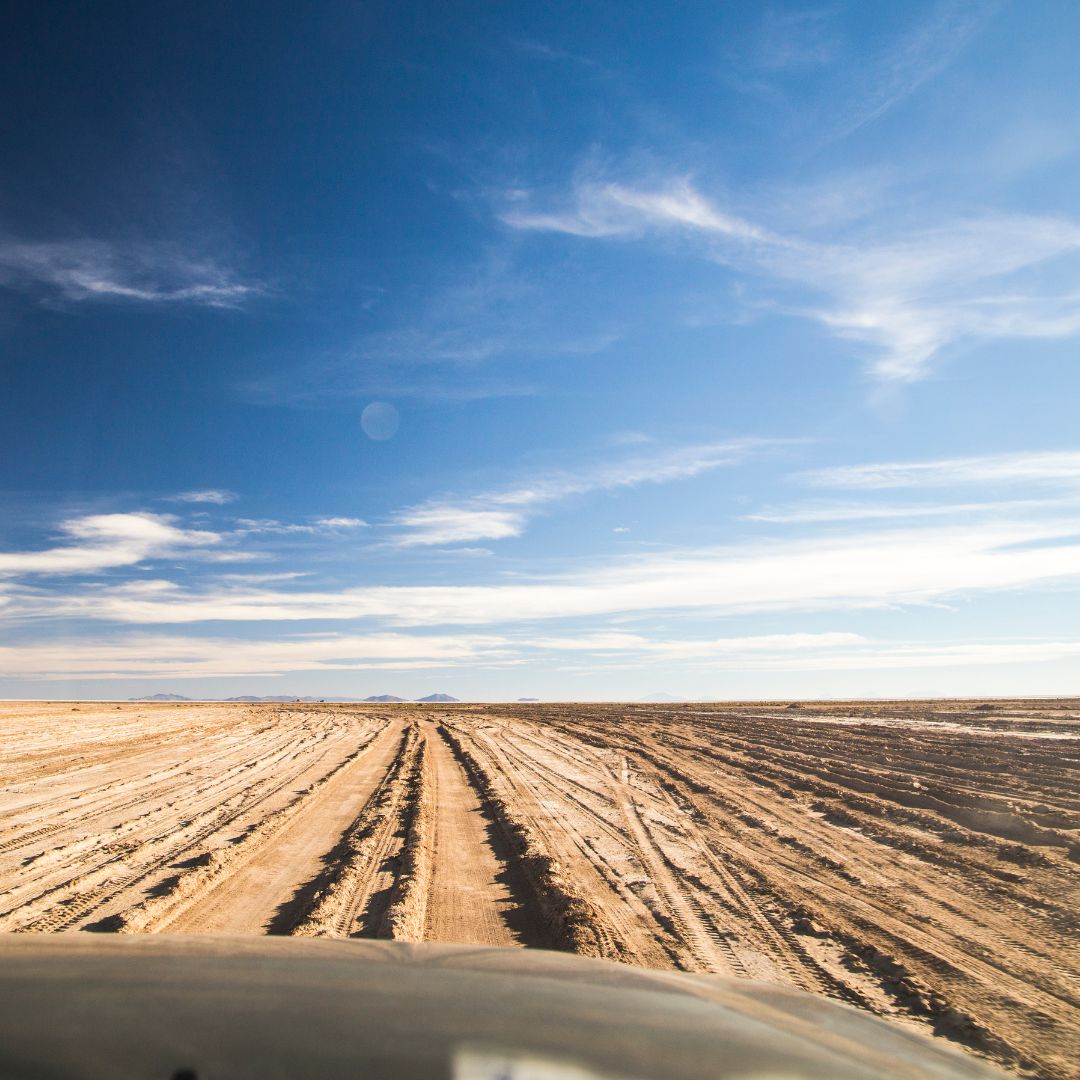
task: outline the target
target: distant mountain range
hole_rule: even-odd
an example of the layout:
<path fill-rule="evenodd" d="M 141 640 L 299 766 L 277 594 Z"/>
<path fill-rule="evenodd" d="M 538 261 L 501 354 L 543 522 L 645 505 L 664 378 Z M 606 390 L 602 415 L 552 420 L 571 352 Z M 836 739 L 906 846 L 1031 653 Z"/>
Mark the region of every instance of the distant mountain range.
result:
<path fill-rule="evenodd" d="M 292 702 L 315 703 L 326 701 L 377 703 L 401 703 L 410 700 L 388 694 L 370 696 L 366 698 L 335 697 L 323 698 L 311 696 L 295 696 L 285 695 L 263 696 L 245 695 L 219 699 L 194 699 L 178 694 L 156 693 L 154 694 L 128 699 L 134 702 L 184 702 L 198 700 L 210 700 L 240 703 L 288 703 Z M 437 693 L 415 700 L 419 702 L 440 703 L 455 703 L 460 700 L 444 693 Z"/>

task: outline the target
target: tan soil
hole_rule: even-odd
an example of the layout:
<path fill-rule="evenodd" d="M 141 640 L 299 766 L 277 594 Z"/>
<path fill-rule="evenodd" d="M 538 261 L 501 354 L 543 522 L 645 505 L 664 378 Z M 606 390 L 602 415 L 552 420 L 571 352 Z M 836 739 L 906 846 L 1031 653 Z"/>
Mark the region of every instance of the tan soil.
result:
<path fill-rule="evenodd" d="M 389 766 L 399 738 L 398 725 L 390 724 L 360 755 L 299 804 L 297 811 L 236 866 L 214 887 L 161 928 L 180 933 L 259 933 L 274 930 L 275 919 L 289 908 L 291 900 L 318 876 L 324 857 L 355 817 L 356 807 L 367 803 Z"/>
<path fill-rule="evenodd" d="M 506 845 L 490 815 L 485 814 L 483 800 L 447 744 L 429 725 L 425 725 L 433 776 L 434 826 L 434 857 L 424 939 L 435 942 L 496 945 L 547 944 L 537 918 L 527 902 L 524 882 L 519 869 L 510 867 Z"/>
<path fill-rule="evenodd" d="M 1080 1050 L 1080 702 L 1014 701 L 646 706 L 420 706 L 25 703 L 0 705 L 0 930 L 218 931 L 380 937 L 555 947 L 649 967 L 720 973 L 803 987 L 951 1041 L 1027 1075 L 1076 1077 Z"/>

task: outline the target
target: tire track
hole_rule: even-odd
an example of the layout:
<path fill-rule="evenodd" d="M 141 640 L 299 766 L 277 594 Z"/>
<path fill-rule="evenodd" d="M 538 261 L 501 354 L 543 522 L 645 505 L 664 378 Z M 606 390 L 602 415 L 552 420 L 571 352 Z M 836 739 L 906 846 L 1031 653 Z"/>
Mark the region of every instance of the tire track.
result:
<path fill-rule="evenodd" d="M 95 914 L 102 906 L 125 893 L 155 873 L 184 858 L 198 855 L 197 848 L 210 837 L 240 820 L 257 806 L 295 783 L 297 772 L 275 780 L 268 778 L 266 790 L 242 789 L 224 803 L 197 815 L 179 829 L 174 826 L 145 839 L 137 840 L 134 847 L 125 847 L 85 874 L 66 882 L 52 893 L 66 890 L 72 894 L 68 899 L 55 902 L 40 915 L 17 925 L 0 926 L 20 932 L 54 932 L 71 928 Z M 144 858 L 138 867 L 125 873 L 123 869 L 127 857 L 136 851 Z M 122 871 L 118 877 L 111 876 L 115 870 Z M 235 799 L 237 806 L 228 805 Z"/>
<path fill-rule="evenodd" d="M 235 852 L 218 881 L 154 928 L 186 933 L 255 933 L 268 931 L 275 922 L 275 917 L 318 871 L 321 858 L 331 849 L 356 815 L 357 807 L 365 806 L 389 765 L 398 732 L 393 725 L 387 725 L 295 804 L 251 835 Z"/>
<path fill-rule="evenodd" d="M 625 899 L 604 878 L 593 860 L 593 852 L 579 832 L 560 829 L 539 801 L 531 787 L 518 776 L 507 760 L 500 746 L 485 733 L 465 733 L 457 723 L 446 727 L 454 743 L 466 737 L 472 750 L 480 754 L 477 766 L 488 778 L 479 785 L 489 799 L 506 809 L 501 810 L 509 835 L 519 830 L 529 836 L 530 849 L 550 860 L 557 869 L 559 878 L 568 882 L 572 894 L 580 891 L 597 909 L 580 941 L 558 930 L 570 949 L 584 954 L 639 962 L 647 966 L 670 967 L 670 959 L 665 947 L 649 935 L 637 913 L 629 908 Z"/>
<path fill-rule="evenodd" d="M 425 734 L 438 796 L 434 816 L 433 866 L 423 939 L 430 941 L 485 945 L 543 944 L 546 936 L 531 912 L 523 894 L 525 887 L 507 844 L 485 804 L 484 794 L 453 754 L 450 741 L 429 729 Z"/>
<path fill-rule="evenodd" d="M 621 763 L 621 777 L 611 773 L 609 779 L 641 860 L 648 870 L 653 884 L 663 899 L 670 919 L 703 971 L 745 975 L 745 970 L 728 946 L 710 934 L 707 922 L 700 917 L 693 903 L 680 886 L 667 859 L 644 822 L 636 804 L 630 784 L 630 768 L 625 756 Z"/>
<path fill-rule="evenodd" d="M 327 856 L 325 869 L 313 882 L 313 904 L 289 932 L 296 935 L 342 937 L 355 936 L 380 937 L 390 903 L 395 874 L 392 858 L 403 845 L 402 822 L 410 799 L 420 794 L 409 786 L 408 780 L 422 762 L 424 746 L 415 724 L 410 724 L 402 733 L 396 749 L 378 784 L 335 848 Z"/>

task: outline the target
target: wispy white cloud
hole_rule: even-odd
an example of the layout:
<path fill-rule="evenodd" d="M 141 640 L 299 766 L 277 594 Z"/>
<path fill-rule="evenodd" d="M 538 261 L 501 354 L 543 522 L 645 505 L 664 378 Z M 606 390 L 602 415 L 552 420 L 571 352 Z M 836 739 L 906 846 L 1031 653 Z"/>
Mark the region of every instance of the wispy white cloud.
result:
<path fill-rule="evenodd" d="M 103 641 L 79 639 L 0 647 L 0 676 L 45 679 L 199 678 L 229 676 L 278 676 L 287 672 L 317 671 L 326 672 L 372 669 L 396 670 L 446 666 L 459 663 L 496 662 L 506 653 L 501 639 L 471 635 L 446 636 L 389 634 L 363 635 L 326 634 L 269 640 L 254 640 L 135 634 Z"/>
<path fill-rule="evenodd" d="M 835 137 L 843 137 L 881 117 L 948 68 L 1000 5 L 999 0 L 946 0 L 934 7 L 897 40 L 888 43 L 883 50 L 870 56 L 863 77 L 848 96 L 848 110 L 839 123 Z"/>
<path fill-rule="evenodd" d="M 750 33 L 749 40 L 739 41 L 739 49 L 729 52 L 729 62 L 763 70 L 770 73 L 820 67 L 833 61 L 842 47 L 834 23 L 835 9 L 826 8 L 797 10 L 781 10 L 769 5 L 762 11 L 760 24 Z"/>
<path fill-rule="evenodd" d="M 766 440 L 745 440 L 670 449 L 656 447 L 651 453 L 571 471 L 535 476 L 519 484 L 460 499 L 433 500 L 397 513 L 390 523 L 400 530 L 394 542 L 403 547 L 438 545 L 476 540 L 499 540 L 521 535 L 530 517 L 549 505 L 574 496 L 685 479 L 743 460 L 751 451 L 771 444 Z"/>
<path fill-rule="evenodd" d="M 315 525 L 329 529 L 350 529 L 367 527 L 368 523 L 362 519 L 354 517 L 325 517 L 315 519 Z"/>
<path fill-rule="evenodd" d="M 773 634 L 707 639 L 673 639 L 615 632 L 559 636 L 517 637 L 471 634 L 323 633 L 268 639 L 129 633 L 96 640 L 78 638 L 0 646 L 0 676 L 37 680 L 124 680 L 133 679 L 272 678 L 308 672 L 327 674 L 366 670 L 405 671 L 431 668 L 521 666 L 546 655 L 589 656 L 591 672 L 613 667 L 661 667 L 665 670 L 760 671 L 836 671 L 922 669 L 1047 664 L 1080 657 L 1080 641 L 1034 639 L 936 642 L 877 641 L 854 633 L 838 632 Z"/>
<path fill-rule="evenodd" d="M 596 667 L 658 664 L 670 669 L 673 665 L 708 670 L 765 671 L 838 671 L 949 668 L 975 666 L 1045 664 L 1080 656 L 1080 642 L 1036 639 L 944 642 L 878 641 L 847 632 L 757 635 L 716 639 L 652 639 L 636 634 L 600 633 L 578 637 L 554 637 L 529 640 L 526 648 L 588 654 Z"/>
<path fill-rule="evenodd" d="M 881 380 L 903 382 L 925 377 L 933 360 L 951 346 L 964 342 L 1009 338 L 1060 339 L 1080 335 L 1080 225 L 1065 219 L 1012 214 L 986 214 L 921 228 L 898 222 L 891 232 L 876 231 L 824 241 L 772 230 L 714 205 L 684 175 L 645 185 L 635 185 L 581 176 L 564 204 L 556 210 L 532 210 L 528 195 L 517 190 L 500 215 L 514 229 L 563 233 L 584 238 L 640 238 L 663 231 L 698 241 L 697 253 L 779 287 L 794 284 L 825 299 L 815 302 L 770 301 L 776 310 L 817 321 L 837 335 L 866 345 L 872 354 L 869 371 Z M 1048 283 L 1038 273 L 1053 261 L 1058 271 Z"/>
<path fill-rule="evenodd" d="M 799 477 L 805 482 L 815 486 L 870 490 L 896 488 L 930 488 L 1010 483 L 1065 484 L 1074 485 L 1080 483 L 1080 451 L 1057 451 L 1008 453 L 915 462 L 893 462 L 836 467 L 805 472 Z"/>
<path fill-rule="evenodd" d="M 77 574 L 133 565 L 152 559 L 220 544 L 222 537 L 211 531 L 186 529 L 176 526 L 174 516 L 145 513 L 121 513 L 78 517 L 62 523 L 60 530 L 67 539 L 65 544 L 38 551 L 0 552 L 0 575 L 35 574 Z"/>
<path fill-rule="evenodd" d="M 235 501 L 238 497 L 235 493 L 222 489 L 205 489 L 203 490 L 196 490 L 180 493 L 171 497 L 170 501 L 205 504 L 222 505 Z"/>
<path fill-rule="evenodd" d="M 1061 340 L 1080 334 L 1080 274 L 1073 257 L 1051 283 L 1039 279 L 1038 272 L 1049 263 L 1080 252 L 1080 226 L 1069 220 L 1008 215 L 993 215 L 910 232 L 902 238 L 841 243 L 776 254 L 763 264 L 779 276 L 828 290 L 827 306 L 789 306 L 788 311 L 815 319 L 841 337 L 867 344 L 877 354 L 869 370 L 883 380 L 908 381 L 924 377 L 937 355 L 957 343 L 1012 339 Z"/>
<path fill-rule="evenodd" d="M 536 386 L 524 376 L 499 374 L 487 370 L 492 363 L 509 358 L 526 359 L 557 356 L 588 356 L 602 353 L 620 338 L 614 330 L 567 335 L 552 333 L 549 327 L 539 327 L 524 314 L 507 326 L 505 317 L 488 315 L 471 321 L 467 309 L 443 318 L 454 325 L 445 329 L 416 328 L 363 335 L 347 348 L 274 375 L 248 381 L 237 388 L 241 394 L 259 404 L 307 404 L 331 398 L 379 398 L 466 402 L 500 398 L 529 397 L 537 392 Z"/>
<path fill-rule="evenodd" d="M 484 539 L 489 540 L 507 539 L 521 534 L 524 528 L 525 516 L 518 512 L 446 504 L 422 506 L 402 511 L 394 517 L 393 524 L 401 530 L 394 542 L 403 547 L 455 544 Z"/>
<path fill-rule="evenodd" d="M 880 643 L 869 642 L 864 645 L 832 651 L 755 657 L 740 656 L 739 669 L 803 671 L 835 671 L 949 668 L 976 666 L 1002 666 L 1024 664 L 1047 664 L 1080 656 L 1080 641 L 1024 640 L 1018 641 L 963 642 L 942 643 L 932 642 Z"/>
<path fill-rule="evenodd" d="M 723 80 L 738 89 L 780 107 L 799 121 L 799 135 L 811 134 L 830 143 L 842 139 L 883 117 L 947 70 L 961 55 L 1001 5 L 999 0 L 943 0 L 935 4 L 896 8 L 903 17 L 896 29 L 875 35 L 875 42 L 847 40 L 840 11 L 836 4 L 790 11 L 763 5 L 759 19 L 743 27 L 741 34 L 731 37 L 722 74 Z"/>
<path fill-rule="evenodd" d="M 55 615 L 147 624 L 191 623 L 206 621 L 370 620 L 383 624 L 409 626 L 510 624 L 561 618 L 674 611 L 732 614 L 761 611 L 824 611 L 920 604 L 996 591 L 1080 582 L 1080 517 L 1058 516 L 1032 520 L 974 520 L 935 527 L 865 530 L 846 534 L 617 558 L 559 575 L 514 582 L 455 586 L 365 586 L 318 591 L 244 587 L 182 588 L 168 582 L 75 590 L 60 595 L 25 590 L 8 595 L 9 615 Z"/>
<path fill-rule="evenodd" d="M 867 639 L 861 635 L 847 632 L 789 633 L 706 639 L 656 639 L 633 633 L 607 632 L 578 636 L 556 636 L 531 639 L 527 643 L 529 648 L 571 652 L 580 651 L 598 654 L 631 652 L 666 660 L 722 658 L 765 653 L 783 655 L 811 650 L 836 649 L 865 644 Z"/>
<path fill-rule="evenodd" d="M 301 364 L 292 363 L 284 370 L 247 381 L 236 388 L 242 395 L 259 404 L 310 404 L 333 399 L 375 398 L 465 402 L 495 398 L 531 396 L 538 390 L 525 372 L 491 371 L 496 362 L 549 360 L 553 357 L 580 357 L 601 354 L 621 337 L 618 326 L 572 325 L 550 311 L 551 296 L 542 290 L 537 270 L 524 275 L 505 252 L 492 252 L 471 267 L 456 267 L 452 278 L 434 286 L 388 329 L 365 331 L 340 348 L 327 350 Z"/>
<path fill-rule="evenodd" d="M 210 307 L 233 307 L 260 291 L 256 285 L 242 281 L 234 272 L 211 258 L 195 256 L 175 245 L 160 243 L 125 244 L 93 239 L 27 242 L 0 236 L 0 286 L 42 291 L 69 301 L 107 300 L 152 303 L 184 303 Z"/>
<path fill-rule="evenodd" d="M 285 522 L 275 519 L 260 519 L 240 518 L 236 519 L 234 533 L 239 536 L 258 535 L 315 535 L 328 532 L 337 532 L 367 527 L 367 522 L 360 518 L 348 517 L 323 517 L 311 519 L 307 522 Z"/>
<path fill-rule="evenodd" d="M 513 227 L 525 230 L 561 232 L 580 237 L 599 238 L 642 235 L 652 227 L 681 227 L 748 241 L 777 240 L 752 223 L 718 209 L 696 190 L 688 178 L 682 177 L 652 189 L 644 189 L 619 183 L 585 179 L 576 184 L 570 205 L 555 212 L 535 212 L 510 205 L 501 215 L 503 222 Z"/>
<path fill-rule="evenodd" d="M 216 563 L 248 561 L 254 555 L 230 546 L 246 536 L 271 535 L 328 536 L 367 527 L 361 518 L 339 516 L 316 518 L 306 523 L 290 523 L 273 520 L 238 519 L 228 531 L 185 528 L 175 515 L 138 512 L 80 516 L 60 522 L 57 531 L 63 542 L 38 550 L 0 551 L 0 576 L 90 574 L 182 555 Z M 178 501 L 221 505 L 231 500 L 230 492 L 202 491 L 175 497 Z M 300 574 L 236 575 L 233 580 L 283 580 Z M 129 586 L 139 596 L 146 587 L 154 588 L 154 582 L 135 582 Z"/>
<path fill-rule="evenodd" d="M 817 524 L 840 523 L 867 520 L 908 520 L 932 517 L 959 517 L 976 514 L 1013 515 L 1026 512 L 1062 508 L 1065 502 L 1070 502 L 1080 509 L 1080 495 L 1074 498 L 1011 500 L 988 502 L 925 504 L 871 504 L 808 505 L 779 509 L 768 509 L 745 515 L 742 520 L 776 524 Z"/>
<path fill-rule="evenodd" d="M 229 583 L 241 583 L 247 585 L 255 584 L 260 585 L 277 582 L 292 581 L 308 576 L 308 571 L 284 571 L 276 572 L 227 573 L 220 575 L 219 580 Z"/>

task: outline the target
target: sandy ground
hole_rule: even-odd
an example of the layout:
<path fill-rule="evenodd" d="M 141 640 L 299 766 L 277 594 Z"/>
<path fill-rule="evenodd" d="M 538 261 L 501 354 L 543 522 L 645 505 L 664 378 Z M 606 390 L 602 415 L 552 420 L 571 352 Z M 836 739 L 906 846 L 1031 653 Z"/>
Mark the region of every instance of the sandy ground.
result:
<path fill-rule="evenodd" d="M 645 706 L 420 706 L 25 703 L 0 705 L 0 931 L 203 932 L 345 936 L 557 948 L 653 968 L 719 973 L 809 989 L 946 1040 L 1028 1076 L 1076 1076 L 1080 1059 L 1080 701 Z"/>

